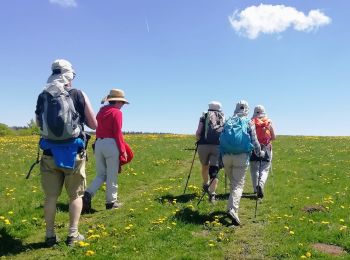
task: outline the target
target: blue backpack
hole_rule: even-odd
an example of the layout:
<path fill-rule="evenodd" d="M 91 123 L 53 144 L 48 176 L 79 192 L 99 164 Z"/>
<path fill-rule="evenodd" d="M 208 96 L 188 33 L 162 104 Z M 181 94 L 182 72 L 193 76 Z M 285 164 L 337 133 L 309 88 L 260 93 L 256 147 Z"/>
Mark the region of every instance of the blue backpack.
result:
<path fill-rule="evenodd" d="M 220 150 L 221 154 L 233 154 L 250 153 L 253 149 L 253 147 L 250 136 L 248 132 L 248 127 L 250 120 L 245 117 L 243 118 L 235 116 L 231 117 L 225 122 L 223 130 L 220 136 Z"/>

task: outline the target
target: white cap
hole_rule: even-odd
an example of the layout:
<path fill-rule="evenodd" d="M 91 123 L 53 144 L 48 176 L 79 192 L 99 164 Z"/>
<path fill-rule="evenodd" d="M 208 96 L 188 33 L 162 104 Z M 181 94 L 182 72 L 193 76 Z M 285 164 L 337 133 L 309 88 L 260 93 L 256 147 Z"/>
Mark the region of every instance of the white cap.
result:
<path fill-rule="evenodd" d="M 71 82 L 74 78 L 75 77 L 75 73 L 71 63 L 69 61 L 62 59 L 57 59 L 51 64 L 52 73 L 49 78 L 48 77 L 47 83 L 49 83 L 55 80 L 58 80 L 66 84 L 67 83 Z"/>
<path fill-rule="evenodd" d="M 247 101 L 243 100 L 239 101 L 236 105 L 235 112 L 234 110 L 234 115 L 237 115 L 241 117 L 243 116 L 247 116 L 249 112 L 249 106 Z"/>

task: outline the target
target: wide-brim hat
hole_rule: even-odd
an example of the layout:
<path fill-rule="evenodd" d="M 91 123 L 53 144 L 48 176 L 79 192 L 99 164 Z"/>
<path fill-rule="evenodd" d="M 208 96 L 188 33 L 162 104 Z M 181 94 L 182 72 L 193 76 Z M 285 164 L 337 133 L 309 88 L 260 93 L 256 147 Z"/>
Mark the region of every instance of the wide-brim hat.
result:
<path fill-rule="evenodd" d="M 106 96 L 103 101 L 121 101 L 127 104 L 129 104 L 129 103 L 125 97 L 124 91 L 120 89 L 111 89 L 109 95 Z"/>

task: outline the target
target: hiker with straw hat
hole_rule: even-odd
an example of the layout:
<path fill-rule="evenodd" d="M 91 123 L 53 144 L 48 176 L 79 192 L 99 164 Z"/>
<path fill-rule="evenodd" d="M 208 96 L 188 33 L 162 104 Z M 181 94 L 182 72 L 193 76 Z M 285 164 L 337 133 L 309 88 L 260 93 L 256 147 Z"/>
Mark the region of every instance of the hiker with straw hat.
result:
<path fill-rule="evenodd" d="M 96 165 L 96 176 L 95 178 L 84 194 L 83 201 L 84 205 L 82 210 L 88 213 L 91 209 L 91 200 L 92 198 L 103 183 L 106 182 L 106 209 L 112 209 L 119 208 L 120 204 L 118 201 L 118 176 L 120 161 L 120 156 L 127 161 L 127 156 L 125 144 L 122 132 L 122 114 L 121 109 L 124 104 L 129 104 L 125 97 L 123 89 L 111 89 L 109 95 L 102 99 L 102 104 L 108 101 L 108 104 L 101 107 L 96 117 L 98 124 L 96 131 L 95 153 Z"/>

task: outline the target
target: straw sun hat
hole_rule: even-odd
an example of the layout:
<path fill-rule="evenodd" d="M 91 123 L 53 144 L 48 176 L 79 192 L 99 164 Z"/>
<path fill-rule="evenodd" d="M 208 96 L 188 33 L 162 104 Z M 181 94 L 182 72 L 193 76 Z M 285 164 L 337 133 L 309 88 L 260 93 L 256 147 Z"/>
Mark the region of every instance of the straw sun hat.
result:
<path fill-rule="evenodd" d="M 109 95 L 108 95 L 102 100 L 102 104 L 103 103 L 107 101 L 121 101 L 127 104 L 129 104 L 129 102 L 125 99 L 125 95 L 123 90 L 119 89 L 111 89 Z"/>

